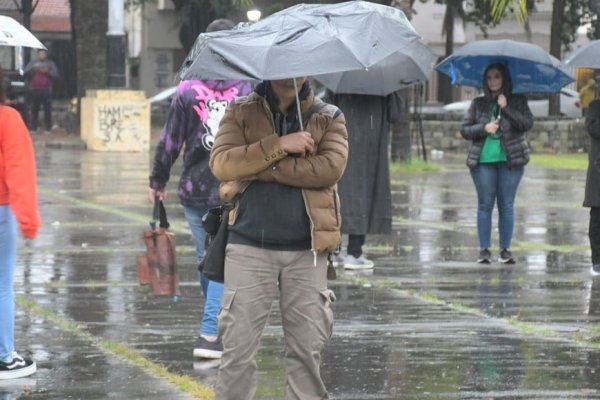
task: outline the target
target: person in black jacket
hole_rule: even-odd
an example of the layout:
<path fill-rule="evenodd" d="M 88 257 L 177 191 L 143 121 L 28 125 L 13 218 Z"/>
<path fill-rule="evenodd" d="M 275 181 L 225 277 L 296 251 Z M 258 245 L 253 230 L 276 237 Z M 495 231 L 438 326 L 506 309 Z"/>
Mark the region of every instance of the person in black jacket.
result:
<path fill-rule="evenodd" d="M 596 99 L 590 103 L 586 117 L 586 129 L 591 138 L 590 150 L 589 150 L 587 175 L 585 191 L 584 207 L 590 207 L 589 237 L 592 255 L 592 275 L 600 275 L 600 176 L 600 100 Z"/>
<path fill-rule="evenodd" d="M 400 109 L 400 101 L 397 92 L 386 96 L 351 94 L 336 94 L 330 93 L 329 98 L 331 103 L 337 105 L 344 112 L 349 139 L 349 154 L 348 161 L 344 174 L 338 184 L 341 205 L 342 221 L 341 232 L 348 235 L 347 256 L 342 259 L 344 268 L 352 270 L 372 269 L 375 264 L 362 253 L 367 234 L 390 234 L 392 227 L 392 205 L 388 153 L 388 141 L 390 125 L 399 119 Z"/>
<path fill-rule="evenodd" d="M 515 263 L 510 248 L 514 225 L 514 202 L 519 184 L 524 172 L 524 166 L 529 162 L 529 150 L 524 134 L 533 126 L 533 117 L 524 95 L 512 94 L 512 81 L 507 66 L 501 63 L 495 63 L 488 66 L 483 75 L 484 95 L 474 99 L 462 123 L 461 132 L 464 139 L 473 141 L 466 160 L 476 188 L 478 200 L 477 226 L 480 248 L 478 263 L 491 263 L 491 220 L 494 203 L 498 203 L 500 252 L 499 263 Z"/>

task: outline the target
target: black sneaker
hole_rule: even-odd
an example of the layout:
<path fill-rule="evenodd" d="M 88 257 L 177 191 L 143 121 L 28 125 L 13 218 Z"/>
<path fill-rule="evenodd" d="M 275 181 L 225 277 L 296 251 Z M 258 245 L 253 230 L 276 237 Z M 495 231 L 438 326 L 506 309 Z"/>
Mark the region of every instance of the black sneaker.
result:
<path fill-rule="evenodd" d="M 600 264 L 594 264 L 591 269 L 591 271 L 592 275 L 596 276 L 600 275 Z"/>
<path fill-rule="evenodd" d="M 490 264 L 491 262 L 491 252 L 486 248 L 485 248 L 480 251 L 478 260 L 477 261 L 478 263 L 485 264 Z"/>
<path fill-rule="evenodd" d="M 37 367 L 34 361 L 27 359 L 22 358 L 17 352 L 13 352 L 11 356 L 12 360 L 9 362 L 4 362 L 0 361 L 0 380 L 10 379 L 14 379 L 24 377 L 31 375 L 36 372 Z"/>
<path fill-rule="evenodd" d="M 498 260 L 500 263 L 509 264 L 515 264 L 515 261 L 510 250 L 506 249 L 502 249 L 500 253 L 500 256 Z"/>
<path fill-rule="evenodd" d="M 219 359 L 222 357 L 223 347 L 222 342 L 220 339 L 211 342 L 201 336 L 197 338 L 195 343 L 193 352 L 193 356 L 198 358 L 213 359 Z"/>

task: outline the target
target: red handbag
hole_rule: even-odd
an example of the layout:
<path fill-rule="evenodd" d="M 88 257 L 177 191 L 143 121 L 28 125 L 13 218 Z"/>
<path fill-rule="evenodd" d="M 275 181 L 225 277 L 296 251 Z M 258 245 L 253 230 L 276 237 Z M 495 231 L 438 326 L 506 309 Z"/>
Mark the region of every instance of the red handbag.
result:
<path fill-rule="evenodd" d="M 175 235 L 168 230 L 169 226 L 165 209 L 161 200 L 156 196 L 154 206 L 153 219 L 150 223 L 150 229 L 145 231 L 143 235 L 143 240 L 146 247 L 146 254 L 137 257 L 137 273 L 140 284 L 145 285 L 150 284 L 153 295 L 162 295 L 167 296 L 180 295 L 179 284 L 177 270 L 175 244 Z M 157 228 L 157 221 L 159 224 Z"/>

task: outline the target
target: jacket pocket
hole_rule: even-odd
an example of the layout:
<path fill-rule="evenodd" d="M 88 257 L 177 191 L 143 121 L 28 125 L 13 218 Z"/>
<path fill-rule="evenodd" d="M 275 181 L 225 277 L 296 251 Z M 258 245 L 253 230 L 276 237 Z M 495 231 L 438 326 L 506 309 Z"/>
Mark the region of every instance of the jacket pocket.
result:
<path fill-rule="evenodd" d="M 236 290 L 229 289 L 225 289 L 222 296 L 221 303 L 221 308 L 220 312 L 224 311 L 222 310 L 228 311 L 230 310 L 233 304 L 236 292 Z"/>
<path fill-rule="evenodd" d="M 223 337 L 228 327 L 232 324 L 234 319 L 230 312 L 231 308 L 233 307 L 235 298 L 236 290 L 228 289 L 226 288 L 223 293 L 221 300 L 221 308 L 218 314 L 218 326 L 219 336 Z"/>

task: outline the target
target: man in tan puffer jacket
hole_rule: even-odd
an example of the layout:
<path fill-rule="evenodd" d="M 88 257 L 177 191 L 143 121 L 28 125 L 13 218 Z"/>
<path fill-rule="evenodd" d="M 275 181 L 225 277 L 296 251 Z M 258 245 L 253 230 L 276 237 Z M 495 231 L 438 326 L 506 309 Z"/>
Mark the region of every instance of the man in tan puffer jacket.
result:
<path fill-rule="evenodd" d="M 297 113 L 293 80 L 265 81 L 250 96 L 239 98 L 222 119 L 211 153 L 210 167 L 221 183 L 221 198 L 236 204 L 230 215 L 225 267 L 225 287 L 219 319 L 219 330 L 224 346 L 223 356 L 216 386 L 216 399 L 253 399 L 256 389 L 256 355 L 261 335 L 278 289 L 286 347 L 287 399 L 326 399 L 327 392 L 320 376 L 320 353 L 332 330 L 333 317 L 330 305 L 335 298 L 332 291 L 327 288 L 327 254 L 339 246 L 341 217 L 337 186 L 347 161 L 348 147 L 344 116 L 338 108 L 316 99 L 305 78 L 296 78 L 305 130 L 301 131 Z"/>

